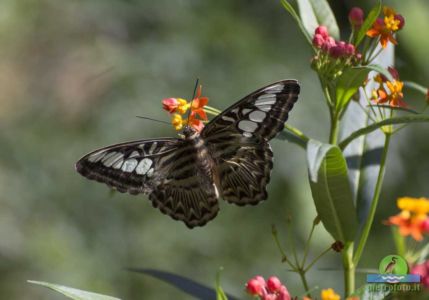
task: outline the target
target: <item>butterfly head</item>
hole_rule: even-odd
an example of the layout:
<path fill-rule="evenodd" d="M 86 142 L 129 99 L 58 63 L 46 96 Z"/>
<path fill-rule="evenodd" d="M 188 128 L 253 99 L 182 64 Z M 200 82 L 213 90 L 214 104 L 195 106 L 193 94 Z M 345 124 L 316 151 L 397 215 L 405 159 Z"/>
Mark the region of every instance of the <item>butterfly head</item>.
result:
<path fill-rule="evenodd" d="M 182 133 L 183 133 L 183 136 L 187 139 L 192 139 L 197 137 L 198 135 L 199 137 L 199 132 L 191 126 L 185 126 Z"/>

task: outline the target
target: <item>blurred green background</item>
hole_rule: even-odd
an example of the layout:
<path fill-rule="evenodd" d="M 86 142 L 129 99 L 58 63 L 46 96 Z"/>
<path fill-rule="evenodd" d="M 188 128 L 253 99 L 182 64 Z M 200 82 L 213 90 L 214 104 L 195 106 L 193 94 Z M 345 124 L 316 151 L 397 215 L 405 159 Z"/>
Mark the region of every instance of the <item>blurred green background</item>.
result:
<path fill-rule="evenodd" d="M 83 155 L 96 148 L 129 140 L 176 135 L 172 127 L 137 119 L 134 115 L 144 115 L 168 121 L 168 116 L 162 109 L 160 100 L 169 97 L 190 97 L 195 78 L 199 77 L 212 106 L 222 109 L 259 87 L 284 78 L 298 78 L 302 86 L 301 96 L 288 121 L 310 136 L 327 141 L 328 117 L 316 76 L 309 67 L 311 51 L 292 20 L 277 1 L 243 0 L 198 1 L 194 0 L 167 1 L 71 0 L 1 0 L 0 8 L 0 299 L 61 299 L 60 295 L 27 283 L 28 279 L 47 281 L 128 299 L 187 299 L 191 298 L 166 284 L 145 276 L 124 271 L 124 267 L 147 267 L 178 273 L 212 286 L 219 266 L 223 266 L 222 285 L 227 292 L 242 297 L 245 282 L 254 275 L 278 275 L 295 296 L 304 293 L 296 275 L 287 271 L 272 239 L 271 224 L 277 224 L 282 241 L 286 245 L 286 215 L 292 215 L 296 242 L 301 248 L 315 214 L 307 179 L 305 154 L 298 146 L 279 140 L 272 141 L 275 159 L 272 181 L 269 186 L 269 200 L 255 207 L 237 207 L 222 202 L 219 216 L 204 227 L 191 230 L 153 209 L 146 196 L 112 195 L 106 186 L 86 180 L 74 171 L 74 163 Z M 381 205 L 361 268 L 376 268 L 380 259 L 394 250 L 389 229 L 380 222 L 396 212 L 396 197 L 401 196 L 428 196 L 429 144 L 426 125 L 412 125 L 395 136 L 390 154 Z M 387 1 L 405 17 L 406 25 L 398 37 L 397 64 L 403 78 L 429 85 L 428 48 L 429 4 L 426 0 L 402 1 Z M 342 293 L 342 274 L 339 254 L 331 253 L 324 258 L 309 275 L 310 286 L 331 287 Z M 349 9 L 358 4 L 368 11 L 374 1 L 332 1 L 340 26 L 348 31 L 347 14 Z M 333 240 L 319 227 L 311 251 L 312 257 L 327 247 Z M 412 107 L 421 105 L 422 95 L 408 93 L 406 98 Z M 358 280 L 358 285 L 363 284 L 363 274 Z"/>

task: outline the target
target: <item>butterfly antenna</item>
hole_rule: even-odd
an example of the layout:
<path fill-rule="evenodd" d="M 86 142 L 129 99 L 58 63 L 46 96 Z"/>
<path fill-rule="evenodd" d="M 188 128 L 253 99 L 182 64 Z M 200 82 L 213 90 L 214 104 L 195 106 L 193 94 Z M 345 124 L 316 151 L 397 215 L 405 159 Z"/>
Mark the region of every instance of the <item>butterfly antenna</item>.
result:
<path fill-rule="evenodd" d="M 137 116 L 135 117 L 140 118 L 142 119 L 154 121 L 165 124 L 170 125 L 172 125 L 168 122 L 164 121 L 151 118 L 142 116 Z"/>
<path fill-rule="evenodd" d="M 192 105 L 195 97 L 199 82 L 199 80 L 197 77 L 194 89 L 192 98 L 190 107 L 187 118 L 187 124 L 189 124 L 189 122 L 192 110 Z"/>

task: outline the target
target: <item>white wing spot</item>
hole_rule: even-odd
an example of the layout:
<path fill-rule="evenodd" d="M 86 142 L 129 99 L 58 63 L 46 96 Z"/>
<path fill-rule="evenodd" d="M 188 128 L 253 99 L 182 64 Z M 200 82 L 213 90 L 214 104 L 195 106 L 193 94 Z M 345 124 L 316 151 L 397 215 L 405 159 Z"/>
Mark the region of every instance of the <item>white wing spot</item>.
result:
<path fill-rule="evenodd" d="M 226 116 L 222 116 L 222 119 L 226 121 L 228 121 L 234 123 L 235 121 L 235 119 L 231 117 Z"/>
<path fill-rule="evenodd" d="M 127 172 L 132 172 L 136 167 L 138 163 L 139 162 L 135 159 L 127 159 L 124 163 L 121 169 L 122 171 Z"/>
<path fill-rule="evenodd" d="M 248 132 L 243 132 L 243 136 L 248 137 L 248 138 L 252 137 L 252 133 Z"/>
<path fill-rule="evenodd" d="M 128 158 L 132 158 L 136 157 L 140 155 L 138 151 L 133 151 L 131 154 L 131 156 L 130 154 Z"/>
<path fill-rule="evenodd" d="M 154 153 L 154 149 L 155 150 L 157 146 L 157 142 L 153 142 L 148 152 L 150 155 Z"/>
<path fill-rule="evenodd" d="M 258 109 L 264 112 L 269 112 L 271 109 L 271 105 L 265 105 L 263 106 L 258 106 Z"/>
<path fill-rule="evenodd" d="M 246 108 L 242 110 L 242 114 L 245 115 L 252 111 L 252 109 L 250 109 Z"/>
<path fill-rule="evenodd" d="M 105 155 L 102 160 L 101 160 L 104 165 L 109 159 L 117 154 L 117 152 L 113 151 L 114 152 L 110 152 Z"/>
<path fill-rule="evenodd" d="M 152 177 L 152 176 L 154 172 L 154 168 L 153 168 L 149 169 L 149 170 L 146 175 L 148 176 L 146 177 Z"/>
<path fill-rule="evenodd" d="M 251 113 L 250 112 L 249 119 L 252 121 L 257 122 L 261 122 L 265 119 L 266 115 L 266 113 L 262 111 L 258 110 L 256 110 Z"/>
<path fill-rule="evenodd" d="M 256 106 L 271 105 L 275 104 L 276 100 L 275 97 L 271 97 L 269 98 L 263 98 L 255 101 L 255 104 Z"/>
<path fill-rule="evenodd" d="M 116 153 L 108 158 L 109 159 L 103 160 L 103 164 L 107 167 L 111 167 L 115 162 L 123 157 L 122 153 L 116 152 L 114 152 Z"/>
<path fill-rule="evenodd" d="M 142 175 L 146 174 L 150 168 L 153 162 L 149 159 L 147 158 L 143 158 L 145 159 L 142 159 L 136 168 L 136 170 L 135 170 L 137 174 Z"/>
<path fill-rule="evenodd" d="M 116 169 L 120 169 L 123 163 L 123 159 L 121 159 L 119 160 L 113 164 L 112 168 Z"/>
<path fill-rule="evenodd" d="M 264 90 L 265 92 L 272 93 L 276 93 L 280 92 L 284 89 L 284 85 L 282 84 L 276 84 L 278 85 L 274 85 L 269 87 Z"/>
<path fill-rule="evenodd" d="M 238 128 L 244 131 L 249 132 L 254 132 L 258 127 L 257 123 L 247 120 L 243 120 L 238 123 Z"/>
<path fill-rule="evenodd" d="M 93 154 L 92 154 L 88 157 L 88 161 L 92 162 L 96 162 L 102 158 L 105 154 L 105 150 L 102 150 L 97 152 Z"/>

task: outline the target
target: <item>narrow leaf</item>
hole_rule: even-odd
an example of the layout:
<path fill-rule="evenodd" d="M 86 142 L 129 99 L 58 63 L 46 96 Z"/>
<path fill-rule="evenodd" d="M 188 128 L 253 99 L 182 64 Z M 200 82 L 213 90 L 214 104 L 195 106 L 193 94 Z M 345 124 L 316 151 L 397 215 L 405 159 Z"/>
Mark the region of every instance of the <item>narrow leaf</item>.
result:
<path fill-rule="evenodd" d="M 292 6 L 287 0 L 281 0 L 281 2 L 282 6 L 286 9 L 293 18 L 297 24 L 307 41 L 312 47 L 312 38 L 310 34 L 308 33 L 301 20 L 297 13 Z"/>
<path fill-rule="evenodd" d="M 356 139 L 346 148 L 342 149 L 348 165 L 349 173 L 349 178 L 358 217 L 359 224 L 363 225 L 366 221 L 374 195 L 376 184 L 380 169 L 380 163 L 385 142 L 385 136 L 381 130 L 378 130 Z M 353 101 L 348 105 L 343 117 L 339 135 L 341 140 L 347 137 L 354 132 L 364 127 L 368 126 L 373 123 L 369 116 L 372 112 L 369 108 L 361 109 L 369 103 L 365 95 L 361 93 L 358 102 Z M 373 71 L 384 74 L 391 81 L 391 74 L 387 71 L 387 66 L 393 65 L 394 53 L 394 48 L 390 45 L 383 50 L 379 45 L 375 51 L 381 51 L 375 60 L 374 64 L 367 66 Z M 370 79 L 364 88 L 365 94 L 369 94 L 376 86 L 374 80 Z"/>
<path fill-rule="evenodd" d="M 172 285 L 178 289 L 198 299 L 203 299 L 201 300 L 210 299 L 216 299 L 217 295 L 216 290 L 212 288 L 180 275 L 175 274 L 168 272 L 152 269 L 129 268 L 128 270 L 133 272 L 140 273 L 151 276 L 158 279 L 163 281 Z M 228 294 L 226 294 L 227 298 L 231 300 L 236 300 L 238 299 Z"/>
<path fill-rule="evenodd" d="M 357 219 L 347 173 L 348 173 L 346 162 L 339 148 L 334 145 L 324 144 L 318 141 L 310 140 L 307 146 L 307 160 L 309 175 L 310 185 L 317 212 L 323 223 L 327 231 L 332 235 L 334 239 L 346 243 L 354 240 L 355 235 L 357 228 Z"/>
<path fill-rule="evenodd" d="M 72 288 L 56 284 L 45 282 L 28 280 L 28 282 L 34 284 L 43 286 L 51 289 L 58 292 L 71 299 L 78 300 L 119 300 L 119 298 L 104 295 Z"/>
<path fill-rule="evenodd" d="M 308 34 L 311 36 L 313 35 L 315 30 L 318 26 L 318 21 L 314 12 L 312 5 L 311 6 L 310 0 L 297 0 L 300 18 Z"/>
<path fill-rule="evenodd" d="M 367 31 L 371 28 L 373 24 L 379 15 L 381 11 L 382 6 L 381 5 L 381 1 L 378 1 L 378 3 L 376 6 L 372 8 L 357 34 L 355 46 L 357 47 L 363 40 L 365 36 Z"/>
<path fill-rule="evenodd" d="M 429 122 L 429 116 L 425 115 L 416 115 L 418 116 L 412 115 L 414 116 L 395 117 L 386 119 L 382 121 L 374 123 L 366 127 L 360 129 L 356 131 L 349 135 L 349 136 L 339 143 L 339 147 L 344 150 L 350 142 L 359 137 L 363 135 L 368 134 L 384 126 L 391 125 L 399 124 L 416 123 L 424 123 Z"/>
<path fill-rule="evenodd" d="M 425 96 L 428 95 L 429 91 L 429 89 L 428 88 L 421 85 L 417 83 L 410 81 L 404 81 L 404 86 L 415 90 L 425 95 Z"/>
<path fill-rule="evenodd" d="M 314 13 L 317 19 L 319 24 L 322 25 L 326 26 L 330 35 L 337 40 L 341 39 L 340 38 L 340 31 L 336 20 L 333 12 L 327 0 L 310 0 L 312 6 L 314 11 Z"/>
<path fill-rule="evenodd" d="M 228 300 L 228 298 L 222 288 L 220 284 L 220 275 L 223 268 L 220 268 L 217 273 L 216 276 L 216 288 L 217 300 Z"/>

